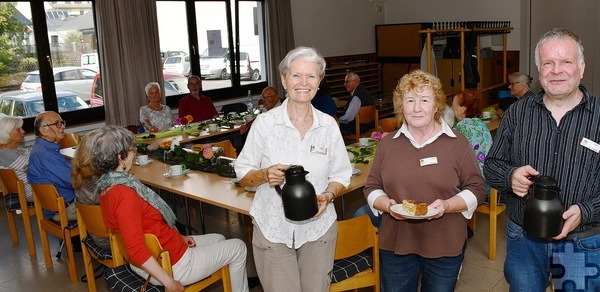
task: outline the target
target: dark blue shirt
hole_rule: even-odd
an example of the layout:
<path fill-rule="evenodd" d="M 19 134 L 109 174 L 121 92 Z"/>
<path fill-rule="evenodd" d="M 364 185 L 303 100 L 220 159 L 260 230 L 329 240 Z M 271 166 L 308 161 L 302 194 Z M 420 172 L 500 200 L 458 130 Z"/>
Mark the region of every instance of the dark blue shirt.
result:
<path fill-rule="evenodd" d="M 29 163 L 27 174 L 28 179 L 31 184 L 50 184 L 54 185 L 59 195 L 63 197 L 66 203 L 73 201 L 75 197 L 74 190 L 71 183 L 71 166 L 69 162 L 59 151 L 59 144 L 50 142 L 41 138 L 36 138 L 30 154 Z M 47 218 L 51 217 L 54 212 L 45 212 Z"/>
<path fill-rule="evenodd" d="M 526 198 L 518 197 L 512 193 L 511 180 L 512 172 L 518 167 L 530 165 L 542 175 L 555 178 L 561 190 L 560 197 L 566 209 L 575 204 L 581 208 L 582 222 L 574 231 L 584 231 L 596 226 L 600 226 L 600 169 L 600 154 L 581 145 L 583 137 L 600 144 L 600 99 L 588 93 L 584 87 L 580 86 L 583 96 L 581 102 L 563 116 L 558 125 L 550 112 L 543 103 L 543 91 L 532 97 L 524 98 L 510 106 L 503 117 L 484 165 L 485 177 L 491 186 L 508 195 L 507 200 L 507 217 L 523 227 Z"/>
<path fill-rule="evenodd" d="M 311 102 L 314 107 L 318 110 L 327 114 L 335 117 L 337 114 L 337 108 L 335 103 L 333 99 L 330 94 L 319 94 L 321 95 L 316 95 L 312 100 Z"/>

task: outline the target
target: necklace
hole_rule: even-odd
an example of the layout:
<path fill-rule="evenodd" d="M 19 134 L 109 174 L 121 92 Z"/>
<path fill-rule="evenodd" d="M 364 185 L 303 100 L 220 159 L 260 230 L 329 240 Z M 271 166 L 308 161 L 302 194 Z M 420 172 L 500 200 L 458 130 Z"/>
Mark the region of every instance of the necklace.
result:
<path fill-rule="evenodd" d="M 148 107 L 154 110 L 158 110 L 157 111 L 162 109 L 162 105 L 158 104 L 160 105 L 156 106 L 151 103 L 150 104 L 149 102 Z"/>

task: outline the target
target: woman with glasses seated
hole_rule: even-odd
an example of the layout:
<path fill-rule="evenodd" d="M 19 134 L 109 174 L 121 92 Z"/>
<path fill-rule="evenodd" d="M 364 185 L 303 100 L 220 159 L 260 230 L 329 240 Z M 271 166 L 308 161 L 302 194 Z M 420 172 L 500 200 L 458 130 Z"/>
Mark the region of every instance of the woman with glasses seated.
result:
<path fill-rule="evenodd" d="M 530 84 L 532 79 L 528 75 L 518 72 L 514 72 L 508 76 L 510 93 L 513 97 L 511 98 L 509 97 L 501 99 L 499 105 L 500 109 L 496 111 L 498 117 L 502 117 L 503 113 L 507 110 L 510 105 L 520 99 L 525 97 L 534 96 L 534 94 L 530 88 Z"/>
<path fill-rule="evenodd" d="M 173 126 L 173 121 L 170 108 L 166 105 L 161 104 L 162 99 L 160 85 L 156 82 L 150 82 L 145 87 L 145 91 L 148 102 L 148 104 L 140 108 L 140 120 L 146 132 L 158 132 L 169 128 Z"/>
<path fill-rule="evenodd" d="M 75 184 L 80 185 L 99 177 L 95 183 L 99 194 L 103 217 L 106 226 L 121 235 L 128 255 L 133 263 L 143 268 L 131 267 L 136 273 L 146 279 L 150 273 L 152 284 L 165 286 L 167 291 L 183 291 L 183 286 L 197 282 L 207 277 L 225 265 L 229 265 L 233 291 L 248 291 L 245 266 L 246 256 L 246 244 L 238 239 L 225 240 L 221 234 L 211 234 L 191 236 L 181 236 L 175 227 L 176 216 L 164 200 L 151 189 L 144 185 L 134 176 L 129 174 L 135 157 L 135 151 L 133 147 L 134 135 L 126 129 L 118 126 L 107 126 L 90 132 L 84 138 L 85 142 L 78 147 L 78 156 L 83 152 L 87 152 L 86 156 L 91 158 L 88 165 L 78 165 L 78 175 L 74 176 Z M 156 236 L 164 249 L 169 251 L 173 269 L 173 277 L 169 276 L 161 267 L 145 245 L 144 233 L 151 233 Z"/>
<path fill-rule="evenodd" d="M 32 188 L 28 181 L 26 172 L 27 170 L 30 153 L 29 149 L 23 145 L 24 131 L 22 128 L 23 120 L 18 117 L 10 117 L 4 116 L 0 118 L 0 168 L 5 169 L 10 169 L 14 170 L 18 178 L 23 182 L 25 190 L 26 198 L 28 202 L 33 202 Z"/>

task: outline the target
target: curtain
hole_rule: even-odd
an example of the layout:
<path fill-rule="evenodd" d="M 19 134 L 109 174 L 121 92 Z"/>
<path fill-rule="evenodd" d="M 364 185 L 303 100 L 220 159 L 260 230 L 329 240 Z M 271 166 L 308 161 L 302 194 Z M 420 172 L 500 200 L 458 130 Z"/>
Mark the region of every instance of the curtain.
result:
<path fill-rule="evenodd" d="M 269 75 L 268 84 L 276 88 L 281 99 L 285 96 L 278 69 L 278 65 L 288 52 L 295 47 L 294 43 L 293 28 L 291 8 L 291 0 L 266 0 L 267 38 L 267 57 L 269 60 Z"/>
<path fill-rule="evenodd" d="M 125 125 L 139 125 L 139 108 L 147 103 L 144 88 L 147 83 L 155 81 L 162 85 L 163 82 L 157 19 L 156 14 L 156 4 L 154 0 L 98 0 L 95 2 L 97 17 L 97 29 L 100 52 L 102 82 L 104 87 L 104 101 L 106 124 Z"/>

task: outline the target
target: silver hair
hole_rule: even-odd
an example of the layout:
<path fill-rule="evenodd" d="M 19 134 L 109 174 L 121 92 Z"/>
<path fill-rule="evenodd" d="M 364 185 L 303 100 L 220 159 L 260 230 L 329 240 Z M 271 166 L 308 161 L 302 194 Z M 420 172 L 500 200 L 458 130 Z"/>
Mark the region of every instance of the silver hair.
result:
<path fill-rule="evenodd" d="M 349 79 L 355 80 L 360 83 L 360 76 L 357 74 L 353 72 L 351 72 L 346 75 L 346 76 L 350 78 Z"/>
<path fill-rule="evenodd" d="M 0 117 L 0 145 L 2 145 L 7 144 L 10 140 L 10 134 L 16 129 L 21 128 L 23 124 L 23 120 L 21 118 L 17 117 L 3 116 L 4 117 Z"/>
<path fill-rule="evenodd" d="M 582 42 L 578 36 L 574 33 L 566 29 L 562 28 L 554 28 L 541 36 L 537 43 L 535 47 L 535 54 L 534 52 L 535 63 L 539 72 L 540 68 L 540 59 L 539 52 L 541 45 L 550 40 L 565 39 L 572 39 L 577 43 L 578 47 L 578 65 L 581 66 L 584 62 L 584 49 L 582 45 Z"/>
<path fill-rule="evenodd" d="M 509 81 L 511 80 L 515 80 L 516 82 L 520 82 L 530 85 L 531 83 L 532 78 L 528 75 L 523 73 L 517 72 L 513 72 L 515 73 L 511 73 L 508 77 Z"/>
<path fill-rule="evenodd" d="M 285 57 L 280 63 L 278 67 L 281 75 L 286 75 L 290 68 L 292 62 L 298 59 L 302 59 L 306 62 L 316 63 L 319 66 L 317 71 L 319 79 L 322 79 L 325 74 L 326 62 L 322 56 L 313 48 L 300 46 L 294 49 L 287 53 Z"/>
<path fill-rule="evenodd" d="M 89 132 L 83 142 L 78 145 L 78 151 L 89 151 L 92 157 L 92 166 L 99 172 L 103 174 L 116 169 L 119 164 L 119 156 L 122 160 L 127 156 L 130 149 L 133 145 L 135 137 L 132 132 L 122 127 L 113 125 L 109 125 Z"/>
<path fill-rule="evenodd" d="M 149 90 L 153 87 L 157 87 L 159 91 L 160 94 L 161 89 L 160 84 L 156 82 L 152 82 L 148 83 L 145 87 L 145 92 L 147 96 L 149 94 Z"/>

